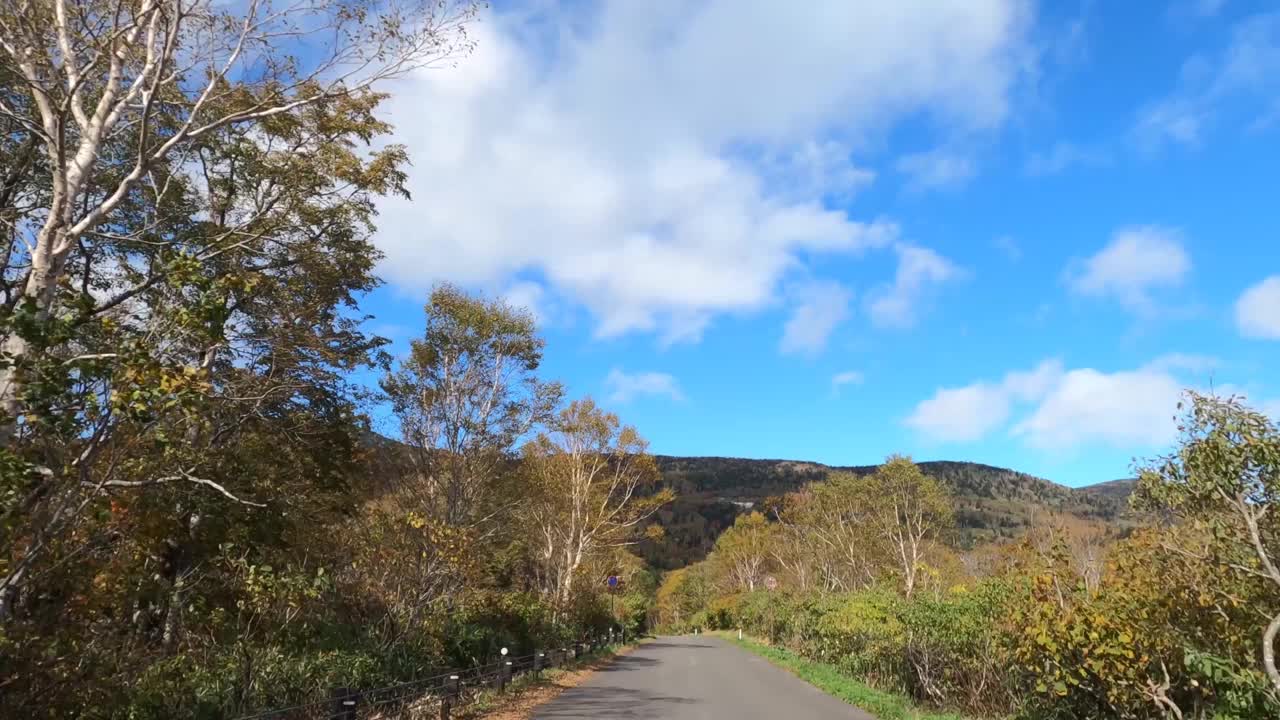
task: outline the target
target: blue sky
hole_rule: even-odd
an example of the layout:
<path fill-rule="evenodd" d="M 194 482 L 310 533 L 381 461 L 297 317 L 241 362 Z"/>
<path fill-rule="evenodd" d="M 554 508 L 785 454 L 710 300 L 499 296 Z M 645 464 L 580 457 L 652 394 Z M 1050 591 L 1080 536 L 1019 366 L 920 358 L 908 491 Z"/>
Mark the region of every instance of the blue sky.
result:
<path fill-rule="evenodd" d="M 1000 0 L 786 3 L 709 0 L 685 3 L 497 3 L 472 31 L 478 48 L 454 67 L 427 70 L 390 86 L 389 117 L 410 153 L 412 201 L 382 202 L 379 234 L 386 286 L 367 298 L 372 327 L 403 346 L 421 324 L 421 304 L 433 282 L 447 280 L 533 308 L 549 341 L 544 370 L 576 395 L 592 395 L 640 429 L 658 453 L 804 459 L 836 464 L 876 463 L 890 453 L 991 463 L 1077 486 L 1129 475 L 1131 460 L 1167 451 L 1175 437 L 1172 418 L 1180 389 L 1216 387 L 1280 415 L 1280 211 L 1273 174 L 1280 163 L 1280 11 L 1241 0 L 1106 3 Z"/>

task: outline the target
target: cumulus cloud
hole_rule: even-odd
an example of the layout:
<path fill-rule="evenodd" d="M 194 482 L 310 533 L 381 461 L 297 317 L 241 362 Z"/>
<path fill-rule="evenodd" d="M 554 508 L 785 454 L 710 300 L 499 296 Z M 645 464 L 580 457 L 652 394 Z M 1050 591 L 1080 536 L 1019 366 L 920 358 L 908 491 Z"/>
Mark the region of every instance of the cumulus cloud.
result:
<path fill-rule="evenodd" d="M 905 424 L 930 439 L 942 442 L 971 442 L 982 438 L 1008 421 L 1014 401 L 1033 401 L 1044 395 L 1063 373 L 1061 361 L 1047 360 L 1031 371 L 1008 373 L 999 383 L 979 382 L 963 387 L 938 389 L 932 397 L 918 404 L 911 415 L 906 419 Z"/>
<path fill-rule="evenodd" d="M 1175 441 L 1177 405 L 1185 388 L 1205 385 L 1202 378 L 1188 379 L 1187 374 L 1198 375 L 1220 364 L 1212 357 L 1171 352 L 1133 370 L 1105 372 L 1091 368 L 1065 369 L 1059 360 L 1046 361 L 1030 371 L 1008 373 L 1001 381 L 980 381 L 961 387 L 939 389 L 929 398 L 919 403 L 904 423 L 929 439 L 941 442 L 974 442 L 1002 429 L 1034 449 L 1065 450 L 1094 445 L 1136 449 L 1159 449 Z M 1229 394 L 1231 386 L 1219 386 L 1219 393 Z"/>
<path fill-rule="evenodd" d="M 877 175 L 873 170 L 855 165 L 852 159 L 853 152 L 847 144 L 832 140 L 821 141 L 807 140 L 794 147 L 771 151 L 760 156 L 758 169 L 765 183 L 781 198 L 800 202 L 823 197 L 847 201 L 857 192 L 872 184 Z"/>
<path fill-rule="evenodd" d="M 546 299 L 546 292 L 542 285 L 529 281 L 520 281 L 509 286 L 502 296 L 507 303 L 518 308 L 523 308 L 532 314 L 535 320 L 540 324 L 546 321 L 546 313 L 544 306 Z"/>
<path fill-rule="evenodd" d="M 606 392 L 610 401 L 621 404 L 628 403 L 640 396 L 663 396 L 678 401 L 685 399 L 677 380 L 670 374 L 658 372 L 641 372 L 629 373 L 614 367 L 605 379 Z"/>
<path fill-rule="evenodd" d="M 1170 374 L 1153 369 L 1108 373 L 1086 368 L 1065 373 L 1031 415 L 1014 426 L 1013 435 L 1024 438 L 1031 447 L 1059 450 L 1094 442 L 1119 447 L 1157 447 L 1169 444 L 1176 438 L 1175 408 L 1185 386 Z"/>
<path fill-rule="evenodd" d="M 1280 275 L 1273 275 L 1245 290 L 1238 299 L 1235 305 L 1235 320 L 1239 332 L 1246 337 L 1262 339 L 1280 339 Z"/>
<path fill-rule="evenodd" d="M 1128 309 L 1138 312 L 1149 312 L 1154 309 L 1151 293 L 1153 289 L 1175 287 L 1181 284 L 1192 268 L 1190 256 L 1183 246 L 1180 232 L 1174 229 L 1155 226 L 1121 228 L 1114 235 L 1110 243 L 1093 256 L 1067 269 L 1066 277 L 1069 288 L 1078 295 L 1116 299 Z"/>
<path fill-rule="evenodd" d="M 711 0 L 699 3 L 604 2 L 587 13 L 550 3 L 492 14 L 473 28 L 478 50 L 455 68 L 426 70 L 390 87 L 389 116 L 411 159 L 409 186 L 413 198 L 381 201 L 377 242 L 387 256 L 379 271 L 400 288 L 422 289 L 438 278 L 501 289 L 515 276 L 539 278 L 549 292 L 589 310 L 601 337 L 637 331 L 657 333 L 667 341 L 692 340 L 720 313 L 758 310 L 776 303 L 783 283 L 816 257 L 853 254 L 895 243 L 898 228 L 890 221 L 854 218 L 823 203 L 832 194 L 856 192 L 874 177 L 851 161 L 851 149 L 872 142 L 902 118 L 925 118 L 958 133 L 994 129 L 1005 121 L 1012 89 L 1028 67 L 1029 4 L 1016 0 L 940 3 L 924 0 L 875 5 L 831 1 L 788 6 L 763 1 Z"/>
<path fill-rule="evenodd" d="M 817 281 L 803 286 L 797 293 L 800 299 L 784 328 L 784 332 L 779 350 L 785 354 L 816 354 L 823 350 L 836 327 L 847 318 L 852 293 L 837 282 Z"/>
<path fill-rule="evenodd" d="M 873 323 L 878 326 L 903 328 L 913 326 L 920 312 L 922 305 L 928 301 L 937 286 L 961 277 L 965 272 L 949 260 L 930 249 L 900 243 L 896 248 L 899 259 L 894 283 L 878 288 L 869 295 L 867 310 Z"/>

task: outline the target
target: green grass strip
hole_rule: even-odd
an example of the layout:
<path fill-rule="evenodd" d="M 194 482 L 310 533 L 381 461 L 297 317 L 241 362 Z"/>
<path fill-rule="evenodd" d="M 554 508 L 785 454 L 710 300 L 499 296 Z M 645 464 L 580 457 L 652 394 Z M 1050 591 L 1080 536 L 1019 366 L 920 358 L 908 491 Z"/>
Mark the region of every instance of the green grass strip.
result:
<path fill-rule="evenodd" d="M 883 720 L 966 720 L 963 716 L 952 713 L 938 713 L 925 711 L 915 707 L 909 699 L 900 695 L 875 689 L 840 672 L 835 666 L 808 660 L 786 649 L 765 645 L 751 639 L 738 640 L 735 633 L 716 633 L 721 637 L 757 654 L 829 694 L 862 709 Z"/>

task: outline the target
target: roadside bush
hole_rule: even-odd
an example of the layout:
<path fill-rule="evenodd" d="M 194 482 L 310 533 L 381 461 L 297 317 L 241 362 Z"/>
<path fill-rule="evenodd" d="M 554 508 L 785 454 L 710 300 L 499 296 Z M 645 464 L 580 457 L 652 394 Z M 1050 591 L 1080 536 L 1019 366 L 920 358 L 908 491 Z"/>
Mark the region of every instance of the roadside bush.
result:
<path fill-rule="evenodd" d="M 877 589 L 857 593 L 836 595 L 815 604 L 809 632 L 798 649 L 812 659 L 831 663 L 873 685 L 886 689 L 905 690 L 904 676 L 905 630 L 901 617 L 902 600 L 890 589 Z"/>
<path fill-rule="evenodd" d="M 1280 704 L 1259 668 L 1260 652 L 1254 641 L 1263 623 L 1251 608 L 1276 602 L 1264 584 L 1236 576 L 1204 558 L 1167 552 L 1160 532 L 1144 532 L 1119 545 L 1096 593 L 1061 580 L 1062 551 L 1051 553 L 1047 565 L 1023 580 L 1023 589 L 1011 602 L 1011 618 L 1018 628 L 1013 645 L 1027 717 L 1050 720 L 1081 720 L 1099 717 L 1130 718 L 1255 718 L 1280 716 Z M 1172 530 L 1184 541 L 1197 531 L 1188 527 Z"/>
<path fill-rule="evenodd" d="M 780 643 L 789 644 L 795 635 L 798 621 L 802 614 L 802 602 L 788 594 L 779 592 L 758 591 L 740 595 L 734 607 L 734 624 L 772 643 Z"/>
<path fill-rule="evenodd" d="M 737 610 L 739 595 L 730 595 L 713 599 L 705 612 L 701 614 L 706 625 L 698 625 L 711 629 L 731 629 L 737 626 L 738 621 Z"/>
<path fill-rule="evenodd" d="M 958 707 L 973 713 L 992 716 L 1006 714 L 1013 709 L 1017 694 L 1010 673 L 1011 664 L 1004 635 L 1005 603 L 1008 593 L 1003 583 L 986 582 L 973 589 L 957 588 L 940 598 L 920 597 L 901 604 L 899 618 L 903 627 L 903 651 L 907 688 L 913 697 L 936 705 Z"/>

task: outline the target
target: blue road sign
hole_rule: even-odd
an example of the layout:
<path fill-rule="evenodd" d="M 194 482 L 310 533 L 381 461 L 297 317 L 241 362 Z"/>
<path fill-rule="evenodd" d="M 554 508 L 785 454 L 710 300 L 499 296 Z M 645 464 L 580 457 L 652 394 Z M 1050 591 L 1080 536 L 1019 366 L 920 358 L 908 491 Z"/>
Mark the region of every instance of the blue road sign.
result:
<path fill-rule="evenodd" d="M 616 588 L 618 584 L 618 579 L 616 575 L 612 575 L 607 578 L 607 583 L 610 588 Z"/>

